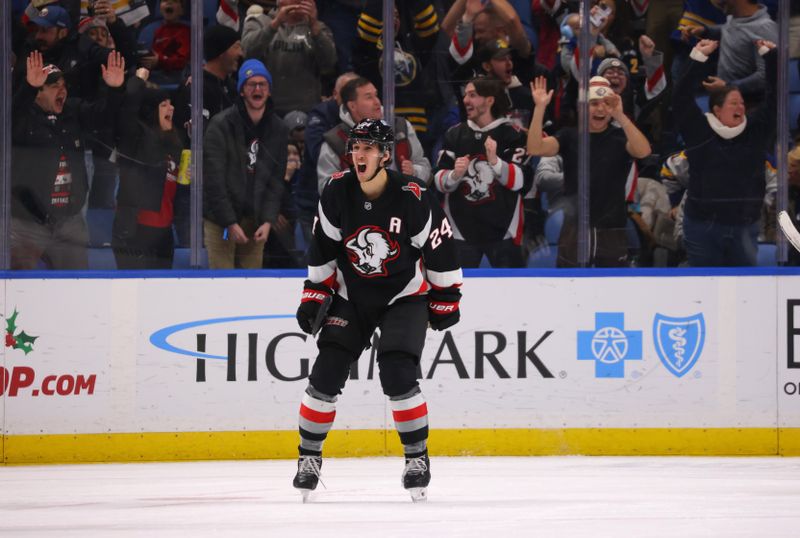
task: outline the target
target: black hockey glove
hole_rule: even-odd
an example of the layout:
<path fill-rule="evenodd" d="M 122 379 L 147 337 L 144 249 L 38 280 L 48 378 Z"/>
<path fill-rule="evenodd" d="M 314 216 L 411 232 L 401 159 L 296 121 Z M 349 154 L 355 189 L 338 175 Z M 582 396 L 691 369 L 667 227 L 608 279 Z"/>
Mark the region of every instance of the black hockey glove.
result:
<path fill-rule="evenodd" d="M 460 319 L 459 303 L 461 296 L 460 290 L 456 286 L 443 289 L 431 289 L 428 294 L 429 323 L 431 328 L 435 330 L 444 330 L 456 324 Z"/>
<path fill-rule="evenodd" d="M 314 335 L 318 332 L 332 300 L 332 290 L 326 285 L 319 283 L 314 283 L 307 279 L 304 283 L 304 289 L 302 293 L 300 306 L 297 311 L 296 318 L 301 329 L 306 333 Z"/>

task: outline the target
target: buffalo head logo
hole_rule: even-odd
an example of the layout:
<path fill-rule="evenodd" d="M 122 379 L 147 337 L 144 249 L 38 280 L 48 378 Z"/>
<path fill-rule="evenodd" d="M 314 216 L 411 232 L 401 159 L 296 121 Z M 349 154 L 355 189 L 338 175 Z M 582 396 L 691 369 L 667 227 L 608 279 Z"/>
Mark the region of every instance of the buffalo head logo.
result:
<path fill-rule="evenodd" d="M 381 276 L 386 276 L 388 273 L 385 266 L 387 262 L 396 258 L 399 254 L 399 247 L 396 242 L 391 240 L 386 232 L 375 226 L 368 225 L 360 228 L 346 240 L 345 244 L 348 250 L 348 255 L 354 268 L 360 275 L 368 277 Z"/>
<path fill-rule="evenodd" d="M 476 203 L 488 201 L 494 198 L 493 194 L 492 185 L 495 176 L 490 164 L 484 159 L 477 158 L 471 160 L 465 175 L 465 179 L 462 183 L 465 197 L 469 202 Z"/>

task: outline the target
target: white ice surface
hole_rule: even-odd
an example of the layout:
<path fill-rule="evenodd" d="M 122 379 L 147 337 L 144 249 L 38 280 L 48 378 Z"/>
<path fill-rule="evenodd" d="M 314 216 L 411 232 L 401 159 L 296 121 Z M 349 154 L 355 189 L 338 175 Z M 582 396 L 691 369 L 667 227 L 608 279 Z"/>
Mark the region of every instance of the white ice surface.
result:
<path fill-rule="evenodd" d="M 304 505 L 290 484 L 297 463 L 287 460 L 0 467 L 0 537 L 30 537 L 183 536 L 195 538 L 239 536 L 380 538 L 385 537 L 594 537 L 800 537 L 800 458 L 682 458 L 606 457 L 454 458 L 436 457 L 431 460 L 433 477 L 427 502 L 414 504 L 400 485 L 401 458 L 325 459 L 322 475 L 328 489 L 318 488 L 314 501 Z"/>

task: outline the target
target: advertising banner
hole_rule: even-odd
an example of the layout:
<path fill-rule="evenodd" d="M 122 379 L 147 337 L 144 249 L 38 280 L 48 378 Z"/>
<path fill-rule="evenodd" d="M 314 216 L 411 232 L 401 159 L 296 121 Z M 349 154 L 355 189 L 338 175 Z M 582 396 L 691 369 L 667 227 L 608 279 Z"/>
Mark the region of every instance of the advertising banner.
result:
<path fill-rule="evenodd" d="M 432 429 L 531 428 L 777 428 L 776 379 L 780 378 L 781 426 L 799 426 L 797 383 L 800 379 L 800 350 L 791 359 L 776 332 L 787 335 L 785 298 L 776 310 L 775 297 L 800 297 L 800 285 L 780 284 L 776 277 L 719 277 L 641 278 L 468 278 L 463 286 L 462 322 L 445 332 L 429 332 L 419 371 L 421 385 L 428 402 Z M 313 339 L 299 330 L 294 317 L 303 280 L 290 278 L 6 280 L 4 363 L 0 371 L 5 409 L 4 435 L 139 433 L 143 432 L 296 431 L 298 406 L 317 350 Z M 336 430 L 394 429 L 372 348 L 363 351 L 338 402 Z M 800 307 L 794 318 L 800 343 Z"/>

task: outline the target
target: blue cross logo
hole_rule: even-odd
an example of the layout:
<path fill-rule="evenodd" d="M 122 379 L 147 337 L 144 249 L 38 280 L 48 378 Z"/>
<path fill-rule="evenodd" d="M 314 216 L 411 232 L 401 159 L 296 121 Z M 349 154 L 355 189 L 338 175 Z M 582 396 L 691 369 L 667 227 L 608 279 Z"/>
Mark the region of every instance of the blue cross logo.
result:
<path fill-rule="evenodd" d="M 619 312 L 613 313 L 597 312 L 595 316 L 595 330 L 579 330 L 577 340 L 577 352 L 578 360 L 595 360 L 595 378 L 623 378 L 625 360 L 642 360 L 642 331 L 624 331 L 624 313 Z"/>

